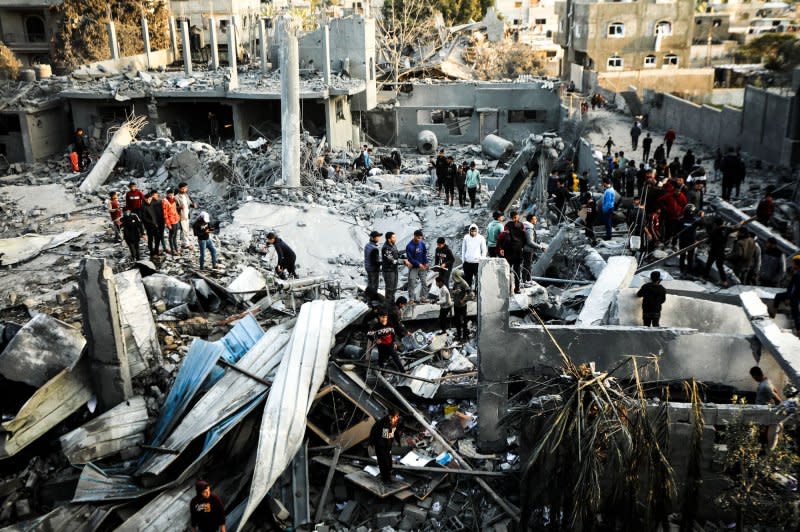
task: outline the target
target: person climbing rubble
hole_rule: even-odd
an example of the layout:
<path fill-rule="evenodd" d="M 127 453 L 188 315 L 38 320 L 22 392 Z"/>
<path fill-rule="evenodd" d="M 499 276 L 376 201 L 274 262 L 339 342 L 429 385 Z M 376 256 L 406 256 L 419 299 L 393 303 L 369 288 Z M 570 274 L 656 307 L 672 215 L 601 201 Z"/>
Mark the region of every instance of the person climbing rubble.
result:
<path fill-rule="evenodd" d="M 296 267 L 296 255 L 292 248 L 281 239 L 273 232 L 267 233 L 267 245 L 271 246 L 275 249 L 277 256 L 277 264 L 275 270 L 278 275 L 283 279 L 288 277 L 297 278 Z"/>
<path fill-rule="evenodd" d="M 380 472 L 380 480 L 384 483 L 390 483 L 392 480 L 392 475 L 393 463 L 391 451 L 392 447 L 394 441 L 399 441 L 399 433 L 396 431 L 399 423 L 399 412 L 395 409 L 379 420 L 371 427 L 369 440 L 374 449 Z"/>
<path fill-rule="evenodd" d="M 465 279 L 460 269 L 456 269 L 453 273 L 453 287 L 451 291 L 451 296 L 453 303 L 453 309 L 454 325 L 456 329 L 456 339 L 465 342 L 469 340 L 469 332 L 467 326 L 467 303 L 475 299 L 475 293 Z"/>
<path fill-rule="evenodd" d="M 439 327 L 442 334 L 446 334 L 450 324 L 450 316 L 453 305 L 452 297 L 445 281 L 442 277 L 437 277 L 435 282 L 439 291 L 439 300 L 438 300 L 440 308 L 439 317 Z"/>
<path fill-rule="evenodd" d="M 653 271 L 650 275 L 650 281 L 641 286 L 636 295 L 642 298 L 642 305 L 643 325 L 647 327 L 659 327 L 662 306 L 666 299 L 666 290 L 661 284 L 661 275 L 659 271 Z"/>
<path fill-rule="evenodd" d="M 196 496 L 190 500 L 190 524 L 192 532 L 226 532 L 225 517 L 225 511 L 223 503 L 219 496 L 212 493 L 210 484 L 204 480 L 198 480 L 195 484 Z"/>
<path fill-rule="evenodd" d="M 424 302 L 428 299 L 428 290 L 427 277 L 429 266 L 426 247 L 422 230 L 414 230 L 414 235 L 405 248 L 406 255 L 405 264 L 408 269 L 408 292 L 410 300 L 409 303 L 414 305 L 417 301 Z M 421 285 L 417 294 L 417 285 Z"/>
<path fill-rule="evenodd" d="M 205 259 L 205 254 L 206 250 L 210 251 L 212 263 L 212 268 L 217 269 L 217 251 L 211 238 L 213 231 L 213 227 L 210 223 L 210 215 L 203 210 L 193 224 L 193 231 L 198 240 L 200 253 L 199 263 L 200 269 L 204 269 Z"/>
<path fill-rule="evenodd" d="M 383 367 L 387 360 L 391 359 L 394 364 L 400 372 L 406 371 L 395 347 L 395 343 L 399 341 L 400 335 L 397 326 L 390 322 L 388 309 L 380 309 L 375 319 L 371 320 L 368 326 L 367 338 L 373 342 L 378 351 L 378 366 Z"/>

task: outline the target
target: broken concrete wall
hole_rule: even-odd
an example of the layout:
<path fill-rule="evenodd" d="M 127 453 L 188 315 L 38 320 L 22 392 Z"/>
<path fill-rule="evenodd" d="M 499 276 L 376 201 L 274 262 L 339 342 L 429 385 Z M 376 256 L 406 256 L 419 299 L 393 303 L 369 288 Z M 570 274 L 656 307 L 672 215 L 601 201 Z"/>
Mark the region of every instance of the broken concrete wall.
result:
<path fill-rule="evenodd" d="M 482 421 L 479 428 L 479 437 L 482 447 L 491 448 L 503 443 L 505 435 L 495 424 L 505 413 L 508 395 L 508 376 L 529 368 L 550 371 L 562 367 L 561 357 L 549 334 L 577 364 L 594 362 L 598 371 L 610 370 L 631 355 L 659 355 L 658 373 L 642 375 L 644 379 L 668 381 L 694 378 L 700 381 L 724 384 L 747 390 L 753 388 L 749 370 L 756 362 L 760 347 L 751 334 L 707 333 L 692 329 L 631 327 L 617 326 L 548 326 L 546 330 L 540 326 L 510 327 L 508 317 L 509 273 L 507 263 L 501 259 L 491 259 L 481 263 L 479 271 L 478 318 L 479 416 Z M 783 371 L 772 358 L 762 356 L 760 362 L 766 373 L 782 380 Z M 620 378 L 631 375 L 633 366 L 629 363 L 616 371 Z"/>
<path fill-rule="evenodd" d="M 147 361 L 152 360 L 157 360 L 161 352 L 155 324 L 140 272 L 136 270 L 130 270 L 114 275 L 121 304 L 120 317 L 125 344 L 129 360 L 131 377 L 135 377 L 147 368 Z"/>
<path fill-rule="evenodd" d="M 508 140 L 520 142 L 533 133 L 541 133 L 558 129 L 560 122 L 560 103 L 558 91 L 543 87 L 541 83 L 466 83 L 414 84 L 411 92 L 398 95 L 399 107 L 395 108 L 397 127 L 397 145 L 415 145 L 418 133 L 426 129 L 435 132 L 440 144 L 479 143 L 487 135 L 493 133 Z M 454 118 L 443 123 L 433 123 L 432 111 L 452 112 Z"/>
<path fill-rule="evenodd" d="M 662 327 L 681 328 L 692 328 L 702 332 L 715 333 L 750 334 L 751 330 L 750 321 L 740 306 L 736 305 L 713 302 L 691 297 L 678 296 L 668 294 L 662 309 L 660 324 Z M 616 324 L 630 326 L 642 325 L 642 299 L 635 296 L 639 288 L 631 288 L 620 291 L 617 298 Z"/>
<path fill-rule="evenodd" d="M 80 301 L 83 319 L 83 328 L 86 336 L 91 368 L 92 381 L 101 411 L 108 410 L 133 395 L 130 369 L 122 331 L 119 306 L 113 272 L 104 259 L 84 258 L 80 263 L 79 284 Z"/>

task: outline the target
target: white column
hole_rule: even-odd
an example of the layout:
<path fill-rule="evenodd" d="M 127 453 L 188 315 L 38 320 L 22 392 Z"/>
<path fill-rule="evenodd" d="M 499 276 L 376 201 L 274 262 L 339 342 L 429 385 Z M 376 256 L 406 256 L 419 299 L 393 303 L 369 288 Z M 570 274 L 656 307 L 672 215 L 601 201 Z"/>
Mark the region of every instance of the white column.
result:
<path fill-rule="evenodd" d="M 142 34 L 144 45 L 144 49 L 147 61 L 147 65 L 148 69 L 152 68 L 151 61 L 151 53 L 149 33 L 148 22 L 146 17 L 143 13 L 141 17 L 141 22 Z"/>
<path fill-rule="evenodd" d="M 285 185 L 291 187 L 300 187 L 300 89 L 298 32 L 299 24 L 293 17 L 286 15 L 280 19 L 281 45 L 280 56 L 281 102 L 282 150 L 282 175 Z"/>
<path fill-rule="evenodd" d="M 330 37 L 329 26 L 326 24 L 323 28 L 323 80 L 326 86 L 330 85 L 331 79 L 330 54 Z"/>
<path fill-rule="evenodd" d="M 189 76 L 192 74 L 192 65 L 190 45 L 190 40 L 188 20 L 185 18 L 180 21 L 183 53 L 184 69 L 186 75 Z"/>
<path fill-rule="evenodd" d="M 116 60 L 119 59 L 119 50 L 115 27 L 115 24 L 113 20 L 109 20 L 107 27 L 109 39 L 109 43 L 111 55 L 112 59 Z"/>
<path fill-rule="evenodd" d="M 231 15 L 228 31 L 228 58 L 231 72 L 230 75 L 229 89 L 234 89 L 238 87 L 237 55 L 236 22 L 236 16 Z"/>
<path fill-rule="evenodd" d="M 168 20 L 169 20 L 169 24 L 170 42 L 172 53 L 172 61 L 177 60 L 178 55 L 177 32 L 176 23 L 174 17 L 170 16 Z"/>
<path fill-rule="evenodd" d="M 267 40 L 266 22 L 265 19 L 260 17 L 259 20 L 259 53 L 261 65 L 261 69 L 263 74 L 268 74 Z"/>
<path fill-rule="evenodd" d="M 212 69 L 216 70 L 219 69 L 219 60 L 218 43 L 216 21 L 215 17 L 209 15 L 208 21 L 209 27 L 210 41 L 211 53 Z"/>

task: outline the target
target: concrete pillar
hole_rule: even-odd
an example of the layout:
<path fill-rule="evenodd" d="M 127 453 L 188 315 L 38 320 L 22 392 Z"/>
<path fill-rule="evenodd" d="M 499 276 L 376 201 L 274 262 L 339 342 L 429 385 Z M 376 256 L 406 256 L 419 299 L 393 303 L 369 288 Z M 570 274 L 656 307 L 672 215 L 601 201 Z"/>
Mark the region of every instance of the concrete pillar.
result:
<path fill-rule="evenodd" d="M 505 336 L 509 329 L 510 268 L 506 259 L 494 258 L 480 262 L 477 280 L 478 291 L 477 298 L 477 317 L 479 401 L 478 408 L 480 422 L 478 435 L 480 448 L 487 450 L 499 450 L 505 448 L 506 431 L 497 424 L 506 413 L 508 398 L 508 386 L 505 374 L 499 379 L 495 378 L 499 372 L 491 370 L 499 365 L 503 367 L 505 363 L 505 347 L 507 343 Z"/>
<path fill-rule="evenodd" d="M 119 50 L 116 32 L 115 28 L 115 24 L 113 20 L 109 20 L 107 27 L 108 34 L 109 38 L 109 43 L 111 55 L 112 59 L 116 60 L 119 59 Z"/>
<path fill-rule="evenodd" d="M 146 18 L 143 13 L 141 17 L 142 37 L 143 37 L 144 49 L 147 61 L 147 65 L 148 69 L 152 68 L 151 61 L 151 50 L 150 43 L 148 22 Z"/>
<path fill-rule="evenodd" d="M 235 103 L 231 104 L 233 125 L 234 139 L 237 141 L 246 141 L 249 137 L 250 118 L 247 113 L 247 106 L 249 102 L 243 103 Z"/>
<path fill-rule="evenodd" d="M 192 65 L 190 44 L 190 40 L 188 20 L 184 18 L 180 21 L 183 53 L 184 70 L 187 77 L 192 74 Z"/>
<path fill-rule="evenodd" d="M 230 74 L 229 89 L 234 89 L 238 87 L 237 55 L 236 22 L 236 16 L 231 16 L 228 31 L 228 57 L 230 69 Z"/>
<path fill-rule="evenodd" d="M 300 90 L 298 34 L 299 24 L 293 17 L 287 15 L 280 18 L 281 45 L 280 52 L 281 106 L 282 147 L 282 176 L 285 185 L 291 187 L 300 187 Z"/>
<path fill-rule="evenodd" d="M 177 33 L 176 22 L 174 17 L 170 16 L 168 20 L 169 24 L 170 43 L 172 54 L 172 61 L 177 60 L 178 54 Z"/>
<path fill-rule="evenodd" d="M 208 19 L 210 38 L 211 57 L 212 65 L 213 70 L 219 69 L 219 63 L 218 40 L 217 34 L 216 21 L 215 17 L 211 16 Z"/>
<path fill-rule="evenodd" d="M 259 54 L 261 65 L 262 74 L 267 74 L 269 70 L 268 68 L 267 45 L 267 40 L 268 38 L 266 26 L 266 22 L 264 18 L 259 18 L 258 26 L 259 34 Z"/>
<path fill-rule="evenodd" d="M 85 258 L 80 262 L 79 279 L 79 293 L 83 326 L 91 368 L 92 381 L 100 410 L 105 411 L 133 396 L 130 369 L 120 319 L 120 312 L 114 275 L 104 259 Z"/>
<path fill-rule="evenodd" d="M 329 26 L 325 25 L 323 28 L 323 81 L 326 86 L 330 85 L 331 80 L 330 53 L 330 35 Z"/>
<path fill-rule="evenodd" d="M 609 259 L 606 266 L 602 271 L 593 286 L 576 321 L 576 326 L 605 325 L 609 308 L 616 298 L 620 290 L 629 286 L 638 266 L 635 257 L 627 256 L 614 256 Z"/>

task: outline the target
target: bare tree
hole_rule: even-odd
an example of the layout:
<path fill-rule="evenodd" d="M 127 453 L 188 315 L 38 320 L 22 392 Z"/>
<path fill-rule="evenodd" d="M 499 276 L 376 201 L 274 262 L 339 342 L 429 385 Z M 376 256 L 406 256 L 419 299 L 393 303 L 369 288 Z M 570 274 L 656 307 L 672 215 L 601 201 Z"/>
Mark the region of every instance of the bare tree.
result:
<path fill-rule="evenodd" d="M 380 33 L 379 38 L 379 50 L 385 61 L 390 65 L 392 81 L 396 90 L 405 55 L 414 49 L 418 49 L 421 44 L 432 39 L 435 33 L 434 28 L 434 22 L 430 5 L 423 0 L 385 0 L 381 10 L 375 9 L 377 25 Z"/>

